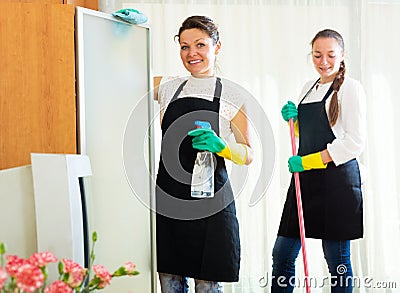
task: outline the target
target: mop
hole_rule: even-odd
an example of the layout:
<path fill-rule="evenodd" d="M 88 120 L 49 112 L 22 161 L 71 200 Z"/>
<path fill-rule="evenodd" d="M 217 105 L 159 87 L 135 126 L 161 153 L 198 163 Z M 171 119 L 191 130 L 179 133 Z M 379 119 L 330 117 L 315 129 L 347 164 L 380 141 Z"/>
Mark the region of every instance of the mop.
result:
<path fill-rule="evenodd" d="M 294 175 L 296 192 L 297 206 L 298 216 L 299 222 L 300 234 L 302 250 L 304 270 L 306 286 L 306 292 L 309 293 L 311 292 L 310 287 L 308 271 L 308 266 L 306 250 L 305 235 L 305 231 L 303 213 L 302 203 L 301 196 L 300 182 L 299 173 L 295 171 Z M 290 130 L 292 149 L 292 153 L 294 157 L 297 153 L 296 148 L 296 144 L 294 130 L 294 125 L 293 118 L 289 118 Z"/>

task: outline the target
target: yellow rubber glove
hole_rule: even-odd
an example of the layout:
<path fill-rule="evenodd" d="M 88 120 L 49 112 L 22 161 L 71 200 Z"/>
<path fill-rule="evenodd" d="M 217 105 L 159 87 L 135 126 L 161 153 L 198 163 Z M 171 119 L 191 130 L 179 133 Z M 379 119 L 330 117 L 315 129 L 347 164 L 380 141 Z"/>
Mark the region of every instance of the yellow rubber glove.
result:
<path fill-rule="evenodd" d="M 244 144 L 230 142 L 232 143 L 226 143 L 226 147 L 219 152 L 215 153 L 222 157 L 230 160 L 235 163 L 239 165 L 243 165 L 245 164 L 247 160 L 248 154 L 247 146 Z"/>
<path fill-rule="evenodd" d="M 322 160 L 321 154 L 322 153 L 318 152 L 317 153 L 313 153 L 305 156 L 294 156 L 290 157 L 288 163 L 289 167 L 289 171 L 292 173 L 298 172 L 302 172 L 306 170 L 317 169 L 325 169 L 327 166 L 327 164 L 324 164 Z"/>

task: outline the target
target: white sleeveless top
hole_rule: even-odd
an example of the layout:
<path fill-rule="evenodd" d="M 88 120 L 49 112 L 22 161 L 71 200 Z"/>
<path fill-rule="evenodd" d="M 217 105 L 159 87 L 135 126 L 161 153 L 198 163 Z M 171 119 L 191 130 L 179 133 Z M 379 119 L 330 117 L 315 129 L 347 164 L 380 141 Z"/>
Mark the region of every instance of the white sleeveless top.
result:
<path fill-rule="evenodd" d="M 178 98 L 189 97 L 205 99 L 211 101 L 213 100 L 215 91 L 216 77 L 204 78 L 196 78 L 192 76 L 188 76 L 184 77 L 162 77 L 158 91 L 158 101 L 160 105 L 160 117 L 162 121 L 166 109 L 173 96 L 180 85 L 186 80 L 188 80 L 178 97 Z M 219 109 L 220 120 L 219 124 L 221 137 L 228 140 L 232 134 L 230 122 L 235 116 L 243 105 L 246 99 L 252 95 L 249 92 L 239 85 L 227 79 L 221 78 L 222 89 L 220 101 L 220 111 Z"/>

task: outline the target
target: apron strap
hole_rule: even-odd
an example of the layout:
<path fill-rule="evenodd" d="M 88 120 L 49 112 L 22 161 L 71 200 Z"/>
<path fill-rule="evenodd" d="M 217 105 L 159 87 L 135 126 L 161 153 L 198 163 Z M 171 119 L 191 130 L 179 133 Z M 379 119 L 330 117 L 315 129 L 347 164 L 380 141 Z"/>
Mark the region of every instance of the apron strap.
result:
<path fill-rule="evenodd" d="M 176 100 L 178 96 L 182 90 L 185 85 L 186 85 L 187 81 L 186 79 L 178 88 L 175 93 L 173 97 L 170 102 L 170 103 Z"/>
<path fill-rule="evenodd" d="M 310 93 L 315 86 L 320 80 L 320 78 L 318 78 L 314 83 L 312 86 L 307 92 L 304 96 L 300 101 L 299 103 L 300 105 L 303 101 Z"/>
<path fill-rule="evenodd" d="M 333 91 L 333 84 L 332 84 L 325 95 L 322 101 L 322 102 L 326 101 L 326 99 L 330 96 Z"/>
<path fill-rule="evenodd" d="M 220 98 L 221 97 L 222 87 L 221 80 L 218 76 L 216 79 L 216 82 L 214 96 L 214 101 L 212 102 L 215 102 L 215 100 Z"/>
<path fill-rule="evenodd" d="M 222 89 L 222 85 L 221 80 L 218 76 L 216 79 L 216 84 L 215 89 L 213 102 L 216 102 L 216 99 L 218 99 L 221 97 Z M 186 80 L 179 86 L 170 102 L 170 103 L 176 100 L 178 97 L 183 88 L 186 84 L 188 80 Z"/>
<path fill-rule="evenodd" d="M 325 102 L 328 97 L 330 96 L 333 91 L 333 82 L 330 87 L 324 97 L 321 102 Z M 307 92 L 303 98 L 301 100 L 299 104 L 301 104 L 303 101 L 310 93 L 317 83 L 319 82 L 320 78 L 312 85 L 312 86 Z"/>

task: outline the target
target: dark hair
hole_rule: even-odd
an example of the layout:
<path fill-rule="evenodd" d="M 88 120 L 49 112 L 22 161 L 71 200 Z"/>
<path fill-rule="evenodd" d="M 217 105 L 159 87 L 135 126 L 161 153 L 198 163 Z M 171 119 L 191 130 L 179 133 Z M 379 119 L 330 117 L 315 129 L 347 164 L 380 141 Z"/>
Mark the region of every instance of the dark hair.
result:
<path fill-rule="evenodd" d="M 344 61 L 341 61 L 339 69 L 337 73 L 333 82 L 333 90 L 334 92 L 330 102 L 328 115 L 330 124 L 333 127 L 337 121 L 339 114 L 338 92 L 342 84 L 343 84 L 346 70 Z M 320 38 L 331 38 L 335 39 L 344 52 L 344 42 L 342 36 L 337 32 L 331 29 L 326 29 L 317 33 L 311 42 L 311 46 L 313 46 L 315 41 Z"/>
<path fill-rule="evenodd" d="M 208 34 L 211 39 L 212 37 L 214 45 L 219 41 L 219 34 L 217 25 L 213 22 L 213 20 L 206 16 L 191 16 L 186 19 L 182 24 L 177 35 L 175 35 L 174 39 L 178 38 L 178 42 L 180 40 L 180 36 L 183 31 L 196 28 L 201 30 Z"/>

